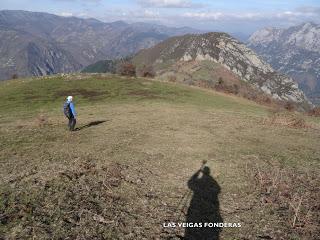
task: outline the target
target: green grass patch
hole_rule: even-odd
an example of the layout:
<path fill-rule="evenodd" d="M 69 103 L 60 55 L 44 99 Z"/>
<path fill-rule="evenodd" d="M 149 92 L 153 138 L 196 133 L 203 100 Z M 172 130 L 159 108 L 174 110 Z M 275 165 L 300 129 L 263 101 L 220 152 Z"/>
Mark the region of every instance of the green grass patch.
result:
<path fill-rule="evenodd" d="M 63 103 L 68 95 L 73 95 L 77 105 L 82 106 L 105 103 L 124 103 L 142 102 L 161 102 L 183 104 L 189 104 L 220 109 L 245 111 L 254 112 L 263 112 L 264 108 L 245 100 L 223 96 L 223 95 L 179 85 L 159 82 L 136 78 L 125 78 L 115 75 L 111 75 L 103 77 L 99 76 L 92 76 L 78 75 L 82 77 L 80 79 L 75 75 L 70 75 L 66 77 L 57 77 L 25 79 L 8 81 L 0 84 L 0 114 L 3 115 L 31 114 L 61 108 Z"/>

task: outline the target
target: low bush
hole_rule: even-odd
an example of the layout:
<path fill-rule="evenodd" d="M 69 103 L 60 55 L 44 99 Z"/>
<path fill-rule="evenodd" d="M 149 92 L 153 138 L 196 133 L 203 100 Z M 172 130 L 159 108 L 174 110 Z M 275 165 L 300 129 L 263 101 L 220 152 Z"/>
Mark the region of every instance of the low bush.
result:
<path fill-rule="evenodd" d="M 11 79 L 15 79 L 19 78 L 18 74 L 13 74 L 11 77 Z"/>
<path fill-rule="evenodd" d="M 134 77 L 136 76 L 136 66 L 130 62 L 124 62 L 119 64 L 118 63 L 117 70 L 116 72 L 121 75 L 125 76 L 129 76 Z"/>
<path fill-rule="evenodd" d="M 314 108 L 310 110 L 308 114 L 311 116 L 320 117 L 320 107 L 314 107 Z"/>
<path fill-rule="evenodd" d="M 297 114 L 285 111 L 274 111 L 276 112 L 272 112 L 271 115 L 263 120 L 264 124 L 268 124 L 275 125 L 284 126 L 294 128 L 309 128 L 310 126 L 308 125 L 303 117 Z"/>
<path fill-rule="evenodd" d="M 139 76 L 145 77 L 154 78 L 156 74 L 152 66 L 148 66 L 144 65 L 140 70 L 139 68 Z"/>

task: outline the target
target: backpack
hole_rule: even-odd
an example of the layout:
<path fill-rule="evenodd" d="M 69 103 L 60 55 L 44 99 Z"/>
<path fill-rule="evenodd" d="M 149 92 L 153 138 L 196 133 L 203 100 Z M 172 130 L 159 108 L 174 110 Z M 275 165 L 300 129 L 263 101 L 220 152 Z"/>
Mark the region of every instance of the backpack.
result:
<path fill-rule="evenodd" d="M 71 118 L 72 115 L 70 107 L 70 102 L 65 102 L 63 108 L 64 114 L 67 118 Z"/>

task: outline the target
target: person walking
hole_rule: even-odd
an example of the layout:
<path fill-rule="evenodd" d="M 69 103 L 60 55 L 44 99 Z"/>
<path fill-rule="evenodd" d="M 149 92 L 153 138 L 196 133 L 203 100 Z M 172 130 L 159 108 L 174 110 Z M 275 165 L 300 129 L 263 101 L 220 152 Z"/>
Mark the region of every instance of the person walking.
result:
<path fill-rule="evenodd" d="M 73 96 L 68 96 L 67 99 L 67 101 L 65 102 L 63 107 L 65 116 L 67 117 L 69 121 L 68 122 L 68 127 L 70 131 L 74 131 L 75 130 L 76 120 L 76 114 L 77 116 L 75 109 L 73 101 Z"/>

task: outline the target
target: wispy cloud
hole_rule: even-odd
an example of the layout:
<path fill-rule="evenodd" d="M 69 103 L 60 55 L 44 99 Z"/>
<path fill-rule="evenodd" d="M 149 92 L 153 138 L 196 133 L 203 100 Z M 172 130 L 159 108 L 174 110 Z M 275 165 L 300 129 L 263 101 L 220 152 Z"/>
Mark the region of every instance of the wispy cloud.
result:
<path fill-rule="evenodd" d="M 204 5 L 199 3 L 195 3 L 191 1 L 187 0 L 139 0 L 137 1 L 141 6 L 151 8 L 199 8 L 204 6 Z"/>
<path fill-rule="evenodd" d="M 131 19 L 135 21 L 136 20 L 140 21 L 141 20 L 160 20 L 161 18 L 161 16 L 159 12 L 147 9 L 143 9 L 145 10 L 138 11 L 120 12 L 120 14 L 125 20 L 129 20 Z"/>
<path fill-rule="evenodd" d="M 238 20 L 253 20 L 251 21 L 260 20 L 268 20 L 283 19 L 283 20 L 295 18 L 298 20 L 301 19 L 301 20 L 312 19 L 320 19 L 320 8 L 301 8 L 299 9 L 292 10 L 273 12 L 244 12 L 234 13 L 214 11 L 191 11 L 183 13 L 182 16 L 187 18 L 191 18 L 195 20 L 209 21 Z"/>
<path fill-rule="evenodd" d="M 187 26 L 203 30 L 210 30 L 251 32 L 264 27 L 287 27 L 309 21 L 320 23 L 320 0 L 304 0 L 302 5 L 302 0 L 272 0 L 268 1 L 254 0 L 247 1 L 231 0 L 130 0 L 67 0 L 41 0 L 36 1 L 26 0 L 0 0 L 1 4 L 0 9 L 17 9 L 35 11 L 48 11 L 63 16 L 67 16 L 82 17 L 86 18 L 91 17 L 107 22 L 121 20 L 129 22 L 148 22 L 162 24 L 172 26 Z"/>
<path fill-rule="evenodd" d="M 320 7 L 302 6 L 304 7 L 297 8 L 297 11 L 301 13 L 312 15 L 316 15 L 320 17 Z"/>
<path fill-rule="evenodd" d="M 62 13 L 57 13 L 57 15 L 65 17 L 70 17 L 74 15 L 73 13 L 69 12 L 60 12 Z"/>
<path fill-rule="evenodd" d="M 91 3 L 89 2 L 93 3 L 97 3 L 103 1 L 101 0 L 50 0 L 53 2 L 80 2 Z"/>

